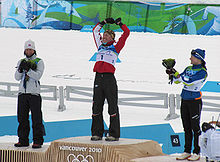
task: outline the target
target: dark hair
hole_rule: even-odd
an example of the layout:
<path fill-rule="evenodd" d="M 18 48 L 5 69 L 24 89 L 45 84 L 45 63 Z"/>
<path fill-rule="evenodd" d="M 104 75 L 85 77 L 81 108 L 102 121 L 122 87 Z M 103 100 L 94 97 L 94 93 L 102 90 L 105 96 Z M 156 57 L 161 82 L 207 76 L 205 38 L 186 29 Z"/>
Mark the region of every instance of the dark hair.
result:
<path fill-rule="evenodd" d="M 202 59 L 202 64 L 201 64 L 203 68 L 205 68 L 207 70 L 206 66 L 206 62 L 203 60 Z"/>

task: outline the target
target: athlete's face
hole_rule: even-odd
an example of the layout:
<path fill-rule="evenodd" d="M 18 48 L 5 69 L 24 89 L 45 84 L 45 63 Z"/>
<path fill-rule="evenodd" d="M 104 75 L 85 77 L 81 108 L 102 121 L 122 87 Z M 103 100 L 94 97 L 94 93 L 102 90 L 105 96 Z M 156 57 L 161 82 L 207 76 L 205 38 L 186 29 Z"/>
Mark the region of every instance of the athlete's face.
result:
<path fill-rule="evenodd" d="M 201 64 L 202 63 L 200 59 L 198 59 L 192 55 L 191 54 L 190 61 L 191 59 L 191 64 L 196 65 Z"/>
<path fill-rule="evenodd" d="M 112 35 L 110 35 L 106 32 L 104 32 L 102 40 L 103 43 L 107 43 L 108 42 L 113 41 L 113 40 L 111 36 Z"/>
<path fill-rule="evenodd" d="M 32 49 L 25 49 L 25 53 L 27 57 L 29 57 L 33 55 L 34 54 L 34 50 Z"/>

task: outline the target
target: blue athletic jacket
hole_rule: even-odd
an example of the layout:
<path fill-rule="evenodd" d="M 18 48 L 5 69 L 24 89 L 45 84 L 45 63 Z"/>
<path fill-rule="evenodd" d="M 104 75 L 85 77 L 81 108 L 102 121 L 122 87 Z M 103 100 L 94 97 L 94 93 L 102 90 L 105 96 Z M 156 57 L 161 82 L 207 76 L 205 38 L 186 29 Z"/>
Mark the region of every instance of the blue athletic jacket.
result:
<path fill-rule="evenodd" d="M 202 94 L 200 90 L 202 87 L 203 86 L 208 74 L 207 73 L 206 69 L 200 64 L 198 65 L 188 66 L 180 75 L 180 76 L 178 79 L 177 77 L 179 73 L 177 71 L 174 75 L 174 83 L 178 84 L 179 83 L 183 83 L 184 85 L 181 95 L 182 99 L 187 100 L 196 100 L 201 99 Z"/>

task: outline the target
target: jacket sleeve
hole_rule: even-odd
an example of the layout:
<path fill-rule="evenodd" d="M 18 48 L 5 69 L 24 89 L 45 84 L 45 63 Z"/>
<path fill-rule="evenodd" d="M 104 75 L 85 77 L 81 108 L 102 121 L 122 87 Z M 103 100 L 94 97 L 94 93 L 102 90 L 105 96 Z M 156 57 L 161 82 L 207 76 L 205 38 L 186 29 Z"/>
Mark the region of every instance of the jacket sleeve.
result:
<path fill-rule="evenodd" d="M 179 78 L 178 79 L 176 78 L 175 77 L 174 82 L 178 84 L 178 83 L 182 82 L 184 85 L 191 86 L 196 84 L 200 82 L 206 78 L 207 76 L 207 72 L 204 70 L 200 70 L 200 71 L 195 74 L 197 75 L 192 75 L 192 76 L 188 78 L 189 77 L 185 77 L 185 74 L 184 76 L 186 70 L 186 68 L 183 73 L 181 73 Z"/>
<path fill-rule="evenodd" d="M 124 46 L 127 39 L 130 34 L 130 30 L 128 28 L 124 23 L 121 27 L 121 28 L 123 31 L 123 33 L 119 39 L 116 45 L 115 44 L 115 48 L 118 54 L 119 53 L 120 53 L 121 50 Z"/>
<path fill-rule="evenodd" d="M 39 81 L 43 74 L 44 70 L 44 64 L 43 60 L 40 60 L 37 65 L 37 67 L 36 71 L 35 71 L 31 69 L 27 72 L 27 75 L 31 78 L 37 81 Z"/>
<path fill-rule="evenodd" d="M 101 30 L 103 26 L 99 23 L 97 23 L 95 27 L 93 29 L 93 36 L 97 49 L 102 43 L 101 41 L 102 37 L 100 33 L 100 29 Z"/>
<path fill-rule="evenodd" d="M 23 73 L 19 73 L 18 70 L 19 66 L 21 62 L 21 60 L 19 60 L 17 64 L 15 75 L 14 74 L 15 80 L 20 81 L 22 79 Z"/>
<path fill-rule="evenodd" d="M 207 72 L 203 70 L 199 70 L 201 71 L 197 72 L 197 74 L 192 76 L 193 77 L 187 78 L 185 78 L 184 75 L 181 75 L 181 79 L 183 83 L 184 84 L 190 86 L 190 85 L 194 85 L 200 82 L 206 78 L 207 76 Z"/>

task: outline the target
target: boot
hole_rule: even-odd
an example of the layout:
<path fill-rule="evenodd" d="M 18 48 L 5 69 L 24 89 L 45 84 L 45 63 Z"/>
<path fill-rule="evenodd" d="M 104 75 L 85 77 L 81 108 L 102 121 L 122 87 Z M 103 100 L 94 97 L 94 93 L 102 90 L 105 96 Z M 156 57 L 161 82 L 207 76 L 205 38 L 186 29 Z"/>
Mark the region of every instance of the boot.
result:
<path fill-rule="evenodd" d="M 186 160 L 191 161 L 195 161 L 200 160 L 200 155 L 199 155 L 195 153 L 194 154 Z"/>
<path fill-rule="evenodd" d="M 183 153 L 177 157 L 176 156 L 176 160 L 183 160 L 187 159 L 192 155 L 189 153 L 183 152 L 185 153 Z"/>
<path fill-rule="evenodd" d="M 120 139 L 112 136 L 107 136 L 105 140 L 108 141 L 118 141 Z"/>
<path fill-rule="evenodd" d="M 92 135 L 91 140 L 94 141 L 102 140 L 102 137 L 98 136 L 93 136 Z"/>
<path fill-rule="evenodd" d="M 17 147 L 28 147 L 30 145 L 28 144 L 23 144 L 19 142 L 17 143 L 15 143 L 14 146 Z"/>

